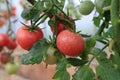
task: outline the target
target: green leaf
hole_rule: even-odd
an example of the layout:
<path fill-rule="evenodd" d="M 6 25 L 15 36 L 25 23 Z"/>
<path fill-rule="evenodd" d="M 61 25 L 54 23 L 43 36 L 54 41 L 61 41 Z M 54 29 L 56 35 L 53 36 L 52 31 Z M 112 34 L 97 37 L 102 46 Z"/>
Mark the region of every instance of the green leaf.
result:
<path fill-rule="evenodd" d="M 110 60 L 106 58 L 102 58 L 102 60 L 100 56 L 98 59 L 97 57 L 98 63 L 99 61 L 99 65 L 96 69 L 96 72 L 99 78 L 99 80 L 120 80 L 120 72 L 117 71 L 111 63 L 111 60 Z"/>
<path fill-rule="evenodd" d="M 21 15 L 24 19 L 29 20 L 35 20 L 37 17 L 37 20 L 40 14 L 40 11 L 37 9 L 31 7 L 29 8 L 28 8 L 24 10 L 23 11 Z"/>
<path fill-rule="evenodd" d="M 54 76 L 53 75 L 53 79 L 58 80 L 56 79 L 61 80 L 70 80 L 70 76 L 66 69 L 67 67 L 68 62 L 67 62 L 66 58 L 63 58 L 58 61 L 56 69 L 57 69 L 57 70 Z"/>
<path fill-rule="evenodd" d="M 46 39 L 42 38 L 44 39 L 41 39 L 37 42 L 35 44 L 29 51 L 28 53 L 23 55 L 21 59 L 21 63 L 24 64 L 38 64 L 42 61 L 47 49 L 49 46 Z"/>
<path fill-rule="evenodd" d="M 106 37 L 110 38 L 114 38 L 115 32 L 115 28 L 114 27 L 110 27 L 106 32 L 105 31 L 103 35 Z"/>
<path fill-rule="evenodd" d="M 89 48 L 93 48 L 94 47 L 96 43 L 96 39 L 92 37 L 87 39 L 86 40 L 86 47 Z"/>
<path fill-rule="evenodd" d="M 94 80 L 94 75 L 93 71 L 89 66 L 85 65 L 86 66 L 79 67 L 79 68 L 73 76 L 73 79 L 71 80 Z"/>
<path fill-rule="evenodd" d="M 39 1 L 33 6 L 37 8 L 36 9 L 40 10 L 40 13 L 41 11 L 46 9 L 44 6 L 44 2 L 43 1 Z"/>
<path fill-rule="evenodd" d="M 67 58 L 68 62 L 72 65 L 74 66 L 78 66 L 83 65 L 89 61 L 85 60 L 84 60 L 76 58 Z"/>
<path fill-rule="evenodd" d="M 100 26 L 100 22 L 101 18 L 99 17 L 94 17 L 93 20 L 95 25 L 98 27 Z"/>
<path fill-rule="evenodd" d="M 55 74 L 53 78 L 53 79 L 57 80 L 55 79 L 62 80 L 70 80 L 70 76 L 66 69 L 62 69 L 64 70 L 58 70 Z"/>
<path fill-rule="evenodd" d="M 111 4 L 111 0 L 104 0 L 103 5 L 101 6 L 105 7 L 109 6 Z"/>

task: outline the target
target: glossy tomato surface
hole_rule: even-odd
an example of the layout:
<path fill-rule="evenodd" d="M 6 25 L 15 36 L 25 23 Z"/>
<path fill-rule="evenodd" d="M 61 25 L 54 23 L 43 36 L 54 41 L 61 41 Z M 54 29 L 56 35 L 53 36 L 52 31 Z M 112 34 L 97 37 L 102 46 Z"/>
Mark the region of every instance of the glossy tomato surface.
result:
<path fill-rule="evenodd" d="M 60 51 L 64 54 L 70 56 L 78 56 L 80 53 L 81 55 L 81 53 L 84 49 L 84 41 L 83 37 L 76 33 L 70 32 L 69 30 L 65 30 L 61 32 L 58 36 L 56 42 L 57 47 L 59 50 Z"/>
<path fill-rule="evenodd" d="M 38 41 L 39 39 L 43 38 L 43 33 L 41 29 L 37 28 L 38 29 L 34 31 L 28 30 L 29 29 L 25 26 L 23 26 L 19 28 L 18 33 L 17 31 L 16 39 L 18 43 L 22 48 L 27 50 L 28 49 L 32 47 L 34 43 Z"/>

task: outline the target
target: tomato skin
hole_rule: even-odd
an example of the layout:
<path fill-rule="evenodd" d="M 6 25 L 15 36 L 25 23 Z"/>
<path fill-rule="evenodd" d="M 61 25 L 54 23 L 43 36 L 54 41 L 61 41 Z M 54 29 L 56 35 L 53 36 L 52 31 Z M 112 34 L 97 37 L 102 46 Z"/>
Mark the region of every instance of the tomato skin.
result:
<path fill-rule="evenodd" d="M 22 48 L 27 50 L 28 49 L 32 47 L 34 43 L 38 41 L 39 39 L 43 38 L 43 33 L 41 29 L 37 28 L 37 31 L 33 31 L 27 30 L 27 27 L 25 26 L 21 26 L 23 27 L 19 28 L 18 33 L 17 31 L 16 39 L 18 43 Z"/>
<path fill-rule="evenodd" d="M 101 14 L 103 10 L 102 7 L 103 9 L 103 4 L 105 0 L 95 0 L 95 5 L 97 12 L 99 12 Z"/>
<path fill-rule="evenodd" d="M 71 56 L 78 56 L 80 53 L 81 55 L 81 53 L 84 49 L 84 40 L 79 34 L 71 32 L 69 30 L 65 30 L 61 32 L 58 36 L 56 42 L 57 47 L 59 50 L 61 52 L 66 55 Z"/>
<path fill-rule="evenodd" d="M 12 38 L 8 38 L 9 40 L 8 44 L 5 46 L 9 49 L 13 49 L 12 50 L 16 48 L 17 46 L 16 40 L 15 42 Z"/>
<path fill-rule="evenodd" d="M 8 35 L 4 33 L 0 33 L 0 46 L 3 47 L 1 46 L 6 46 L 8 42 Z"/>
<path fill-rule="evenodd" d="M 50 46 L 50 48 L 49 46 L 46 52 L 47 56 L 44 61 L 46 64 L 52 65 L 56 63 L 58 58 L 59 57 L 54 55 L 54 54 L 56 50 L 55 48 Z"/>
<path fill-rule="evenodd" d="M 7 63 L 11 60 L 10 56 L 6 53 L 2 53 L 1 51 L 0 56 L 0 61 L 2 64 L 6 64 Z"/>
<path fill-rule="evenodd" d="M 81 2 L 79 6 L 79 10 L 81 14 L 86 15 L 90 14 L 93 10 L 94 9 L 94 5 L 92 1 L 87 0 L 82 2 Z"/>
<path fill-rule="evenodd" d="M 72 29 L 73 31 L 73 27 L 69 24 L 63 23 L 65 22 L 57 21 L 55 19 L 54 15 L 51 20 L 56 21 L 56 22 L 56 26 L 50 26 L 51 29 L 54 34 L 57 35 L 62 31 L 68 29 Z M 64 14 L 60 13 L 58 16 L 63 19 L 65 19 L 65 18 Z M 72 17 L 69 17 L 69 19 L 74 25 L 75 23 Z"/>
<path fill-rule="evenodd" d="M 5 67 L 5 71 L 9 74 L 14 74 L 18 72 L 19 68 L 17 64 L 13 63 L 10 63 L 10 62 L 6 64 Z"/>

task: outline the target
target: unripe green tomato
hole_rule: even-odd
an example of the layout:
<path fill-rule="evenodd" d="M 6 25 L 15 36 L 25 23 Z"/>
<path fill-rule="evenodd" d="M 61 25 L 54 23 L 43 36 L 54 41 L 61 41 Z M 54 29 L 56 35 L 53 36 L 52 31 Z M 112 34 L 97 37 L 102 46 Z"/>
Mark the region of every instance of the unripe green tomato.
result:
<path fill-rule="evenodd" d="M 19 69 L 18 65 L 14 63 L 10 63 L 10 62 L 6 64 L 5 67 L 5 71 L 9 74 L 13 74 L 17 73 L 17 72 Z"/>
<path fill-rule="evenodd" d="M 53 65 L 54 63 L 55 65 L 58 59 L 58 56 L 55 56 L 56 49 L 55 48 L 50 46 L 50 48 L 49 46 L 46 52 L 47 56 L 46 57 L 43 61 L 47 64 Z"/>
<path fill-rule="evenodd" d="M 95 0 L 95 5 L 97 12 L 102 13 L 103 9 L 103 7 L 102 7 L 105 0 Z"/>
<path fill-rule="evenodd" d="M 86 15 L 90 14 L 93 10 L 94 9 L 94 5 L 92 1 L 86 0 L 84 1 L 82 1 L 79 6 L 79 10 L 81 14 Z"/>

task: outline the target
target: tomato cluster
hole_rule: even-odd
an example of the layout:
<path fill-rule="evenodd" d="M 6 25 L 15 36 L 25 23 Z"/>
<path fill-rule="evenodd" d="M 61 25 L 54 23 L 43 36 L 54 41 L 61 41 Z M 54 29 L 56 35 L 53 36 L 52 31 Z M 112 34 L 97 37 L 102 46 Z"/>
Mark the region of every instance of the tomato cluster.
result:
<path fill-rule="evenodd" d="M 12 6 L 10 10 L 10 16 L 8 14 L 7 10 L 3 10 L 1 13 L 1 16 L 6 19 L 10 18 L 8 17 L 15 17 L 16 15 L 16 7 L 14 6 Z"/>
<path fill-rule="evenodd" d="M 11 59 L 11 54 L 10 54 L 4 51 L 6 50 L 3 48 L 7 48 L 9 50 L 14 50 L 17 46 L 17 44 L 15 40 L 14 40 L 5 33 L 0 33 L 0 61 L 3 65 L 4 64 L 8 63 Z"/>
<path fill-rule="evenodd" d="M 16 41 L 15 41 L 5 33 L 0 33 L 0 47 L 5 47 L 9 49 L 14 50 L 17 46 L 17 45 Z"/>
<path fill-rule="evenodd" d="M 51 18 L 51 21 L 55 22 L 55 25 L 54 26 L 50 26 L 50 27 L 53 33 L 54 33 L 55 35 L 58 35 L 61 31 L 66 30 L 66 29 L 73 30 L 74 28 L 75 23 L 74 20 L 72 19 L 72 17 L 67 17 L 63 13 L 58 14 L 58 16 L 60 19 L 58 19 L 54 16 Z M 67 20 L 70 20 L 72 23 L 70 24 L 70 23 L 67 23 L 68 22 L 62 21 L 63 18 L 64 20 L 67 19 Z M 73 24 L 71 25 L 71 24 Z M 72 25 L 73 25 L 73 26 Z"/>

